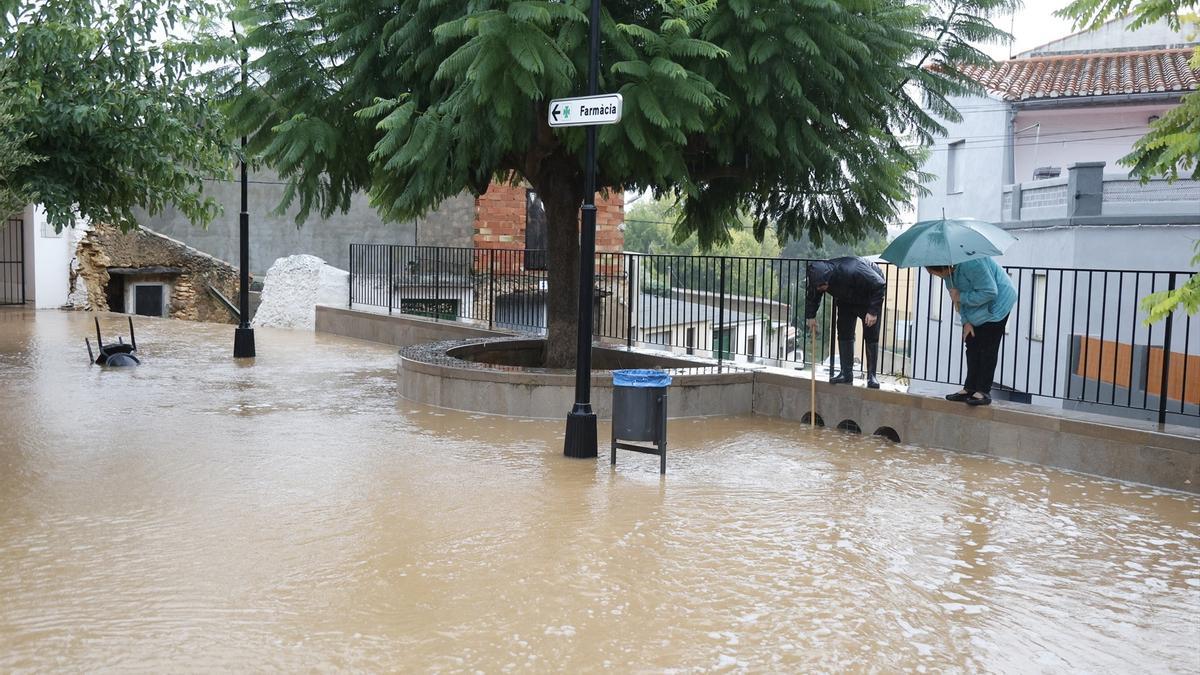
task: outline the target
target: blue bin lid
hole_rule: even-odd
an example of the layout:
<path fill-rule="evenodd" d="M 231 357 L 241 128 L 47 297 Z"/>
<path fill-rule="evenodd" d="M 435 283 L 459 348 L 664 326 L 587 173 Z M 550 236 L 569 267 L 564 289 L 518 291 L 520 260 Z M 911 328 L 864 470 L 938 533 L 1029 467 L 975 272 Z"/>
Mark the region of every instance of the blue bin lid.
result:
<path fill-rule="evenodd" d="M 627 369 L 613 371 L 613 386 L 645 388 L 657 388 L 666 387 L 671 384 L 671 376 L 667 373 L 662 371 L 649 369 Z"/>

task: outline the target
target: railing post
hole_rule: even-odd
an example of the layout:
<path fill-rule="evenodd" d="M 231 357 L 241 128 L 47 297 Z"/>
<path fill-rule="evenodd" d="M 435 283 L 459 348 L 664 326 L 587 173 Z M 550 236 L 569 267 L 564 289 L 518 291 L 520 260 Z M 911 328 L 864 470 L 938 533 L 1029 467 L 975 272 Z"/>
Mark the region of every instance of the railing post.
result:
<path fill-rule="evenodd" d="M 635 256 L 626 253 L 627 293 L 627 337 L 626 341 L 628 350 L 632 348 L 634 333 L 634 304 L 635 300 L 634 287 L 636 283 Z"/>
<path fill-rule="evenodd" d="M 435 295 L 434 301 L 432 304 L 434 321 L 440 321 L 440 305 L 442 292 L 441 285 L 441 278 L 442 262 L 441 257 L 442 247 L 435 247 L 435 263 L 434 267 Z"/>
<path fill-rule="evenodd" d="M 349 288 L 348 307 L 352 307 L 354 298 L 354 280 L 355 275 L 354 270 L 354 244 L 349 244 Z"/>
<path fill-rule="evenodd" d="M 718 315 L 718 319 L 715 338 L 718 364 L 722 364 L 723 358 L 722 339 L 724 335 L 724 314 L 726 282 L 726 259 L 723 255 L 720 260 L 719 294 Z"/>
<path fill-rule="evenodd" d="M 489 281 L 489 309 L 488 324 L 490 330 L 494 327 L 495 301 L 495 251 L 492 249 L 488 249 L 489 269 L 488 273 Z"/>
<path fill-rule="evenodd" d="M 1163 348 L 1162 369 L 1159 396 L 1158 424 L 1163 425 L 1166 421 L 1166 414 L 1168 395 L 1169 373 L 1174 312 L 1173 311 L 1166 316 Z M 1172 272 L 1169 276 L 1168 283 L 1168 292 L 1174 291 L 1176 287 L 1176 273 Z"/>
<path fill-rule="evenodd" d="M 387 264 L 387 273 L 386 290 L 388 297 L 388 310 L 389 316 L 393 311 L 393 292 L 394 276 L 393 264 L 395 251 L 392 245 L 387 245 L 387 252 L 388 257 Z"/>

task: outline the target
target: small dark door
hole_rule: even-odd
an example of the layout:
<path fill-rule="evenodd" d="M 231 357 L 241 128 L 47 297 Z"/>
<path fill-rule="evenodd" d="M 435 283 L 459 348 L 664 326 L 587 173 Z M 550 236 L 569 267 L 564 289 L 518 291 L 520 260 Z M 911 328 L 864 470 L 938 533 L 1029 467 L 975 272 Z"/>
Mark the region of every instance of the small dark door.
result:
<path fill-rule="evenodd" d="M 732 356 L 732 329 L 713 329 L 713 336 L 714 350 L 720 358 L 727 359 Z"/>
<path fill-rule="evenodd" d="M 145 316 L 154 316 L 159 317 L 163 316 L 163 289 L 162 285 L 139 285 L 135 287 L 135 314 Z"/>
<path fill-rule="evenodd" d="M 125 313 L 125 286 L 126 276 L 119 274 L 110 274 L 109 282 L 106 286 L 105 293 L 109 311 L 119 313 Z"/>

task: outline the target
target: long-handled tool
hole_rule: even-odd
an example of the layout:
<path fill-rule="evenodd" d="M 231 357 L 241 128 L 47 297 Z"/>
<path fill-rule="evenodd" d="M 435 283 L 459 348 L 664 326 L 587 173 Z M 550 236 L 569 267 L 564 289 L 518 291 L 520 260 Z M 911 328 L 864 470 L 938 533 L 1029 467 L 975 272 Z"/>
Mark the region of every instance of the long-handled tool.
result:
<path fill-rule="evenodd" d="M 817 362 L 818 354 L 816 350 L 816 330 L 810 331 L 811 335 L 812 370 L 810 380 L 810 424 L 815 429 L 817 424 L 816 403 L 816 392 Z"/>

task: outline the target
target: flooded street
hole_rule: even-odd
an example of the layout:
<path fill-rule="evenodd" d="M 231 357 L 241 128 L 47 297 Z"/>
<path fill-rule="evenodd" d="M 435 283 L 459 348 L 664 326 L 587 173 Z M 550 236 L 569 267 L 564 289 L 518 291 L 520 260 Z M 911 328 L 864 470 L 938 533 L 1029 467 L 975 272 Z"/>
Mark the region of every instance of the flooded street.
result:
<path fill-rule="evenodd" d="M 397 397 L 394 348 L 310 333 L 259 329 L 253 366 L 233 362 L 233 327 L 148 319 L 136 322 L 141 367 L 127 371 L 89 367 L 83 340 L 94 333 L 89 314 L 0 310 L 0 671 L 80 671 L 278 670 L 693 671 L 1197 672 L 1200 660 L 1200 499 L 1036 467 L 886 443 L 759 417 L 672 421 L 668 476 L 660 480 L 655 457 L 622 452 L 617 463 L 562 458 L 562 423 L 452 413 L 415 405 Z M 106 338 L 129 332 L 123 317 L 101 315 Z"/>

